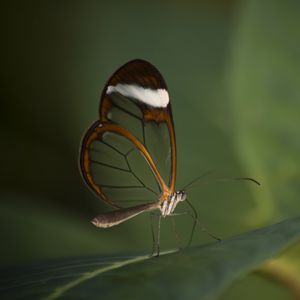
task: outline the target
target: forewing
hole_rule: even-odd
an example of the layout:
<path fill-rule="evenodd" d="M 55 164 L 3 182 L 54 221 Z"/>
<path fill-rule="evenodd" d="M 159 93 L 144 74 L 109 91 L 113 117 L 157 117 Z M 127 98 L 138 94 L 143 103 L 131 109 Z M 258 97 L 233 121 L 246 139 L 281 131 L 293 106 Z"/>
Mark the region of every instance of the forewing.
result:
<path fill-rule="evenodd" d="M 176 148 L 175 135 L 170 101 L 167 86 L 161 74 L 153 65 L 146 61 L 142 60 L 135 60 L 126 64 L 116 71 L 107 83 L 102 94 L 102 100 L 100 106 L 100 119 L 103 121 L 112 121 L 126 128 L 136 136 L 144 145 L 154 160 L 163 178 L 168 184 L 171 190 L 174 190 L 176 171 Z"/>

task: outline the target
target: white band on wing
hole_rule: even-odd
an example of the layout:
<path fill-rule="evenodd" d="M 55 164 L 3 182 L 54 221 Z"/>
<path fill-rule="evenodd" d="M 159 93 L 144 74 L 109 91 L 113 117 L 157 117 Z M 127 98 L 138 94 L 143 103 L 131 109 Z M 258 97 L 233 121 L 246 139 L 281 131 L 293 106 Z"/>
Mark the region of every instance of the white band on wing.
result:
<path fill-rule="evenodd" d="M 108 94 L 110 94 L 114 92 L 117 92 L 126 97 L 130 97 L 135 99 L 148 105 L 154 107 L 165 107 L 168 105 L 169 101 L 169 97 L 168 92 L 164 89 L 156 89 L 156 90 L 148 88 L 144 88 L 140 86 L 127 84 L 118 84 L 115 86 L 108 86 L 106 92 Z"/>

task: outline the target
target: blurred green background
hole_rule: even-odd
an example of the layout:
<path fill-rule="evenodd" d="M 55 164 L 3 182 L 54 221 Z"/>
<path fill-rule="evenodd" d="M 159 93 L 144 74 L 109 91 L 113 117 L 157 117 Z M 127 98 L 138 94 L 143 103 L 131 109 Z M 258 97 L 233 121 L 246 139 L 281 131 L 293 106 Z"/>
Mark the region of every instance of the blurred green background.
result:
<path fill-rule="evenodd" d="M 216 170 L 214 177 L 250 176 L 262 182 L 261 188 L 246 182 L 214 183 L 190 190 L 189 198 L 199 213 L 202 221 L 211 231 L 223 238 L 299 214 L 300 142 L 300 1 L 191 1 L 111 1 L 50 1 L 8 2 L 2 6 L 2 30 L 1 149 L 1 175 L 0 186 L 1 208 L 1 263 L 10 263 L 47 258 L 76 255 L 150 252 L 152 245 L 148 215 L 140 216 L 115 228 L 100 230 L 90 225 L 89 220 L 101 211 L 109 209 L 85 187 L 78 170 L 78 153 L 80 140 L 87 127 L 97 118 L 100 93 L 107 79 L 120 66 L 133 58 L 142 58 L 150 61 L 162 72 L 168 84 L 173 106 L 178 152 L 177 188 L 181 187 L 205 171 Z M 163 230 L 162 249 L 176 246 L 171 226 L 167 220 Z M 184 238 L 190 233 L 191 222 L 179 216 L 180 232 Z M 209 237 L 198 230 L 194 237 L 194 245 L 210 241 Z"/>

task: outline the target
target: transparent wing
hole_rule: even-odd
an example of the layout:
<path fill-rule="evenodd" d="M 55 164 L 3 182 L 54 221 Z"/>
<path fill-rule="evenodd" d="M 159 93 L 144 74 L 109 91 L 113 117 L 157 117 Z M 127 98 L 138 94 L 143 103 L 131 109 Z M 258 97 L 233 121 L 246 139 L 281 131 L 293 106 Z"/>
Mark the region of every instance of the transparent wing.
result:
<path fill-rule="evenodd" d="M 157 69 L 147 62 L 142 60 L 135 60 L 128 63 L 115 72 L 106 85 L 102 94 L 100 106 L 100 120 L 95 122 L 87 132 L 83 140 L 81 149 L 80 162 L 83 177 L 89 186 L 106 202 L 116 207 L 124 206 L 125 202 L 133 202 L 138 201 L 147 202 L 162 199 L 174 190 L 176 171 L 176 147 L 171 108 L 165 82 Z"/>

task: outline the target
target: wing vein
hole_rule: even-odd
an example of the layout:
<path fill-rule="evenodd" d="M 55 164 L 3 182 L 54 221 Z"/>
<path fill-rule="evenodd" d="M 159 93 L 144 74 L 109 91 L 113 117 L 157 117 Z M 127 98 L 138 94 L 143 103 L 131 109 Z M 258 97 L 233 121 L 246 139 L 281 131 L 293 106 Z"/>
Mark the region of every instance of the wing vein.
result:
<path fill-rule="evenodd" d="M 98 161 L 91 159 L 91 162 L 101 165 L 112 168 L 118 170 L 124 171 L 127 172 L 131 172 L 131 170 L 126 169 L 119 167 L 108 164 Z"/>
<path fill-rule="evenodd" d="M 120 151 L 116 148 L 108 143 L 102 140 L 99 140 L 99 141 L 112 149 L 124 157 L 125 157 L 125 154 Z"/>
<path fill-rule="evenodd" d="M 125 113 L 126 113 L 135 118 L 141 121 L 142 121 L 142 118 L 127 110 L 123 108 L 114 102 L 114 103 L 113 105 L 117 108 Z"/>
<path fill-rule="evenodd" d="M 135 173 L 132 169 L 128 160 L 128 155 L 132 152 L 132 148 L 125 156 L 125 159 L 128 167 L 131 172 L 136 179 L 141 183 L 143 187 L 157 196 L 157 193 L 152 189 L 144 184 L 144 183 Z"/>
<path fill-rule="evenodd" d="M 122 189 L 137 188 L 145 188 L 142 186 L 126 186 L 110 185 L 101 185 L 101 187 L 108 188 L 113 188 Z"/>

